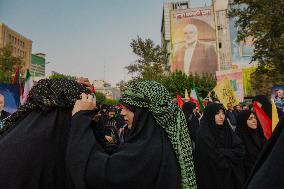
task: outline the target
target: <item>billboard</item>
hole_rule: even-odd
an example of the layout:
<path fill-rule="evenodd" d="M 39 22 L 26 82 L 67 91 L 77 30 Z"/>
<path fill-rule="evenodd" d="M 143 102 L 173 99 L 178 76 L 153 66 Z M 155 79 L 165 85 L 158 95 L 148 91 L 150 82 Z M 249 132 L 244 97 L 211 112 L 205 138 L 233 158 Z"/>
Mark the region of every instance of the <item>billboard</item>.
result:
<path fill-rule="evenodd" d="M 242 69 L 238 69 L 234 70 L 218 71 L 216 73 L 217 80 L 217 84 L 218 83 L 224 79 L 226 76 L 230 81 L 230 83 L 233 90 L 235 94 L 235 95 L 240 102 L 243 102 L 244 97 L 243 80 Z"/>
<path fill-rule="evenodd" d="M 171 21 L 170 19 L 171 27 L 171 47 L 172 51 L 171 64 L 171 71 L 174 72 L 178 70 L 182 71 L 186 74 L 195 73 L 201 74 L 202 73 L 208 73 L 215 74 L 218 68 L 218 65 L 216 49 L 216 36 L 214 20 L 214 15 L 212 7 L 204 7 L 200 8 L 197 8 L 181 10 L 175 10 L 171 12 Z"/>
<path fill-rule="evenodd" d="M 237 34 L 238 30 L 235 24 L 237 18 L 231 18 L 229 22 L 230 32 L 231 46 L 232 64 L 236 66 L 234 67 L 240 68 L 244 67 L 248 67 L 252 66 L 250 64 L 253 53 L 253 49 L 254 50 L 252 37 L 248 37 L 245 41 L 246 42 L 238 42 L 237 38 Z"/>
<path fill-rule="evenodd" d="M 16 111 L 20 104 L 20 98 L 19 94 L 20 94 L 19 88 L 20 90 L 19 84 L 4 84 L 0 83 L 0 94 L 4 96 L 4 110 L 10 113 L 14 113 Z"/>

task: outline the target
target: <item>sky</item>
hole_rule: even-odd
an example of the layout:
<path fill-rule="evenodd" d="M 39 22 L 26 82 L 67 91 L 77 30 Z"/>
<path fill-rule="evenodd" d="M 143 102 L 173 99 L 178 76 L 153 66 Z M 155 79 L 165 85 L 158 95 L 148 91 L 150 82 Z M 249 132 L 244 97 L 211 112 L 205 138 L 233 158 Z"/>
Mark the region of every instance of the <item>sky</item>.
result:
<path fill-rule="evenodd" d="M 46 54 L 46 71 L 47 75 L 54 71 L 68 75 L 86 77 L 90 80 L 104 80 L 114 85 L 120 81 L 131 79 L 125 67 L 135 62 L 137 58 L 130 47 L 131 40 L 136 39 L 138 35 L 144 39 L 149 38 L 153 40 L 155 44 L 160 45 L 161 37 L 160 29 L 161 25 L 163 5 L 164 2 L 173 2 L 173 0 L 166 1 L 162 0 L 0 0 L 0 21 L 19 33 L 33 41 L 32 48 L 32 53 L 36 53 L 40 52 Z M 211 0 L 191 0 L 191 7 L 197 7 L 211 4 Z"/>

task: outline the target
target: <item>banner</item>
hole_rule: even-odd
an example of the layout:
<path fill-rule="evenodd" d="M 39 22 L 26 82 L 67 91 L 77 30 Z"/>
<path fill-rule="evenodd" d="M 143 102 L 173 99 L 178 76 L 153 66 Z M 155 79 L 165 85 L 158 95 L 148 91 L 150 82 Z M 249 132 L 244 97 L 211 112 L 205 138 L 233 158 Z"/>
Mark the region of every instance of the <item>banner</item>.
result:
<path fill-rule="evenodd" d="M 234 70 L 218 71 L 216 73 L 217 80 L 217 83 L 222 81 L 225 77 L 230 80 L 231 87 L 234 93 L 238 100 L 238 101 L 242 102 L 244 98 L 243 81 L 242 69 L 238 69 Z"/>
<path fill-rule="evenodd" d="M 181 10 L 175 10 L 171 11 L 171 26 L 170 30 L 171 34 L 171 46 L 172 50 L 171 63 L 171 71 L 174 72 L 178 70 L 182 71 L 187 75 L 192 73 L 196 73 L 200 74 L 205 73 L 215 74 L 218 68 L 216 48 L 216 36 L 214 20 L 214 15 L 212 7 L 203 7 L 201 8 L 197 8 Z"/>
<path fill-rule="evenodd" d="M 14 113 L 16 111 L 20 104 L 20 98 L 19 93 L 20 95 L 19 87 L 20 89 L 19 84 L 1 84 L 0 82 L 0 94 L 4 96 L 4 110 L 10 113 Z"/>
<path fill-rule="evenodd" d="M 252 96 L 252 95 L 251 92 L 252 94 L 251 79 L 251 74 L 256 71 L 256 67 L 255 66 L 251 66 L 253 67 L 242 68 L 243 80 L 243 84 L 244 96 Z"/>
<path fill-rule="evenodd" d="M 277 85 L 272 88 L 271 97 L 274 102 L 276 107 L 279 109 L 283 110 L 284 108 L 284 86 L 282 85 Z"/>
<path fill-rule="evenodd" d="M 239 102 L 234 93 L 231 86 L 230 80 L 226 77 L 222 80 L 222 81 L 218 83 L 216 87 L 213 89 L 221 103 L 223 104 L 225 108 L 227 108 L 227 104 L 230 103 L 234 106 L 238 104 L 239 104 Z"/>
<path fill-rule="evenodd" d="M 252 37 L 247 38 L 246 41 L 238 42 L 237 36 L 238 28 L 236 28 L 235 23 L 237 19 L 238 18 L 231 18 L 229 22 L 230 31 L 231 47 L 231 53 L 232 63 L 236 69 L 237 68 L 250 67 L 253 65 L 251 64 L 250 64 L 252 57 L 254 48 L 253 43 Z"/>

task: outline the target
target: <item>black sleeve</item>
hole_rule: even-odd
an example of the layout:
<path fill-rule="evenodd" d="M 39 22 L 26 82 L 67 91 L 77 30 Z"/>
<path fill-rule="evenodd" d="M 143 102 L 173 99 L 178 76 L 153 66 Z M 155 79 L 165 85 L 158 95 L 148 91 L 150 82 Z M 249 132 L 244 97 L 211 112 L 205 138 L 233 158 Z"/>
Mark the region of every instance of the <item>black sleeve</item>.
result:
<path fill-rule="evenodd" d="M 157 173 L 159 170 L 161 156 L 158 154 L 162 154 L 160 130 L 156 127 L 145 127 L 141 136 L 141 138 L 120 146 L 114 154 L 107 154 L 95 138 L 92 129 L 90 128 L 91 120 L 89 112 L 83 111 L 74 115 L 72 119 L 71 128 L 69 138 L 69 142 L 67 150 L 67 167 L 74 185 L 76 189 L 85 189 L 88 184 L 89 187 L 100 188 L 107 186 L 113 185 L 117 188 L 121 188 L 117 186 L 128 186 L 129 188 L 137 186 L 137 183 L 143 185 L 147 188 L 147 184 L 153 183 Z"/>
<path fill-rule="evenodd" d="M 87 164 L 88 158 L 95 141 L 95 138 L 91 127 L 92 119 L 92 111 L 78 111 L 73 117 L 71 121 L 71 128 L 69 133 L 69 137 L 66 155 L 66 162 L 67 170 L 70 176 L 71 181 L 74 188 L 79 189 L 86 189 L 87 187 L 84 181 L 85 169 Z"/>

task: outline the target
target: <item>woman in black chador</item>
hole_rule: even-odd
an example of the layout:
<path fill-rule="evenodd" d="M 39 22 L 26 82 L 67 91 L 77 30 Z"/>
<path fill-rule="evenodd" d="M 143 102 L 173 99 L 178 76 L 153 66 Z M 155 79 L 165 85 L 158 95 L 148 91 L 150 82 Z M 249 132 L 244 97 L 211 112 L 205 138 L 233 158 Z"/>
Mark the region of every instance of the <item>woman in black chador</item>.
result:
<path fill-rule="evenodd" d="M 195 142 L 196 134 L 196 132 L 199 126 L 199 121 L 195 114 L 194 115 L 195 108 L 196 110 L 196 105 L 194 103 L 190 102 L 187 102 L 183 104 L 182 110 L 185 116 L 186 122 L 187 122 L 187 126 L 189 131 L 190 139 L 191 137 L 192 142 Z"/>
<path fill-rule="evenodd" d="M 48 79 L 40 80 L 31 90 L 27 102 L 23 105 L 5 122 L 5 126 L 0 132 L 0 189 L 68 189 L 66 169 L 65 168 L 65 155 L 69 130 L 72 116 L 72 109 L 76 100 L 80 98 L 80 93 L 91 93 L 84 86 L 74 81 L 62 79 Z"/>
<path fill-rule="evenodd" d="M 246 188 L 251 189 L 284 189 L 284 176 L 283 172 L 284 168 L 284 129 L 283 131 L 284 125 L 284 119 L 283 115 L 278 124 L 274 130 L 271 136 L 260 153 L 256 163 L 251 172 L 250 177 L 247 182 Z"/>
<path fill-rule="evenodd" d="M 234 133 L 226 120 L 224 107 L 220 104 L 212 103 L 205 108 L 196 137 L 195 156 L 195 162 L 198 188 L 203 189 L 239 189 L 243 187 L 244 181 L 243 159 L 245 154 L 244 146 L 238 136 Z"/>
<path fill-rule="evenodd" d="M 74 107 L 74 112 L 68 145 L 66 162 L 68 171 L 70 172 L 73 185 L 70 189 L 144 189 L 196 189 L 196 186 L 190 140 L 184 116 L 180 109 L 173 103 L 168 91 L 163 86 L 156 82 L 152 81 L 144 81 L 129 84 L 123 92 L 120 101 L 123 106 L 121 113 L 127 125 L 129 132 L 125 137 L 125 142 L 116 149 L 110 152 L 106 151 L 97 140 L 91 128 L 91 108 L 87 103 L 92 101 L 92 95 L 82 95 L 82 100 L 78 100 Z"/>
<path fill-rule="evenodd" d="M 240 112 L 237 118 L 237 125 L 236 132 L 243 142 L 245 147 L 246 153 L 244 161 L 245 171 L 245 178 L 248 178 L 249 175 L 259 155 L 259 154 L 263 147 L 266 140 L 264 136 L 263 131 L 257 119 L 255 114 L 251 111 L 249 110 L 245 110 L 241 112 Z"/>

